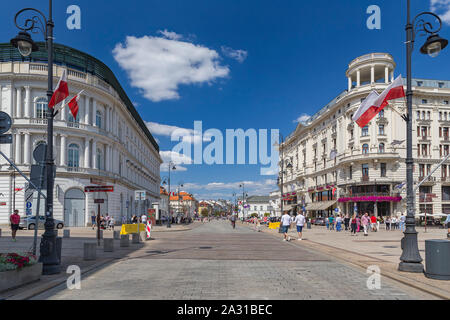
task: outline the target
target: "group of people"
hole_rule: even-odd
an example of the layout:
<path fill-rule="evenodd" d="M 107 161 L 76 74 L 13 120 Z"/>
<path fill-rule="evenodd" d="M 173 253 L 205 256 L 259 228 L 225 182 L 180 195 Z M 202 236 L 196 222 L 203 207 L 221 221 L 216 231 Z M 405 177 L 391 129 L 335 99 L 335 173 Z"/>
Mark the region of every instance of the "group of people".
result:
<path fill-rule="evenodd" d="M 291 239 L 289 235 L 288 236 L 289 229 L 292 223 L 295 223 L 297 229 L 298 237 L 297 241 L 302 241 L 303 239 L 303 234 L 302 234 L 304 226 L 306 223 L 306 218 L 302 212 L 301 212 L 294 218 L 290 216 L 286 211 L 282 216 L 281 218 L 280 225 L 281 231 L 284 235 L 283 241 L 291 241 Z"/>
<path fill-rule="evenodd" d="M 107 229 L 114 230 L 115 221 L 113 216 L 112 218 L 107 212 L 106 215 L 102 215 L 99 217 L 96 215 L 94 211 L 92 211 L 91 219 L 92 225 L 92 229 L 93 229 L 99 225 L 100 229 L 106 230 Z"/>

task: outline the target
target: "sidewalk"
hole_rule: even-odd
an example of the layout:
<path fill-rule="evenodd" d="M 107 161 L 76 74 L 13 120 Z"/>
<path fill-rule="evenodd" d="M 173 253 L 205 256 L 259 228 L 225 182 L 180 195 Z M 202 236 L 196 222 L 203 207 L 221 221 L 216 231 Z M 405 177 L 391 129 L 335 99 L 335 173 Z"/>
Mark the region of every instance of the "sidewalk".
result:
<path fill-rule="evenodd" d="M 369 237 L 364 237 L 363 233 L 360 233 L 356 236 L 351 236 L 349 231 L 330 231 L 321 226 L 312 226 L 312 229 L 303 229 L 303 237 L 304 241 L 297 241 L 298 235 L 295 227 L 290 229 L 289 234 L 292 240 L 291 244 L 307 247 L 322 252 L 346 263 L 356 265 L 365 269 L 370 266 L 375 265 L 380 267 L 382 275 L 407 285 L 434 295 L 444 299 L 450 299 L 450 281 L 443 281 L 426 278 L 424 274 L 405 273 L 398 270 L 399 259 L 402 253 L 400 242 L 404 235 L 400 230 L 390 231 L 386 231 L 382 225 L 381 230 L 377 232 L 369 232 Z M 434 239 L 446 239 L 447 229 L 432 229 L 428 228 L 426 234 L 423 227 L 417 227 L 418 235 L 419 249 L 425 268 L 425 240 Z M 262 226 L 262 231 L 282 239 L 283 235 L 276 230 L 272 230 Z M 255 228 L 250 224 L 244 224 L 251 228 Z"/>
<path fill-rule="evenodd" d="M 103 247 L 103 241 L 101 241 L 101 245 L 97 247 L 97 257 L 95 261 L 84 261 L 83 257 L 84 253 L 83 247 L 85 242 L 97 242 L 96 235 L 96 231 L 89 227 L 83 228 L 70 228 L 70 238 L 63 238 L 62 242 L 61 263 L 61 273 L 54 275 L 42 275 L 40 281 L 33 283 L 14 289 L 0 293 L 0 300 L 4 299 L 21 300 L 28 299 L 40 293 L 65 282 L 70 275 L 66 273 L 67 267 L 71 265 L 76 265 L 80 267 L 82 275 L 88 272 L 103 268 L 119 259 L 132 258 L 141 254 L 151 246 L 153 241 L 157 241 L 157 233 L 162 232 L 173 232 L 189 230 L 190 228 L 195 227 L 195 223 L 188 225 L 172 225 L 171 229 L 165 226 L 154 226 L 152 232 L 152 240 L 148 241 L 143 241 L 138 244 L 132 244 L 130 236 L 130 247 L 120 247 L 120 240 L 114 240 L 114 252 L 104 252 Z M 17 234 L 17 242 L 11 242 L 11 231 L 2 226 L 2 234 L 0 238 L 0 252 L 23 252 L 32 250 L 34 230 L 19 230 Z M 103 238 L 113 238 L 113 230 L 103 230 Z M 38 230 L 38 239 L 37 252 L 39 256 L 39 247 L 41 236 L 44 230 Z M 63 231 L 59 230 L 58 235 L 62 237 Z M 120 231 L 120 226 L 114 229 Z"/>

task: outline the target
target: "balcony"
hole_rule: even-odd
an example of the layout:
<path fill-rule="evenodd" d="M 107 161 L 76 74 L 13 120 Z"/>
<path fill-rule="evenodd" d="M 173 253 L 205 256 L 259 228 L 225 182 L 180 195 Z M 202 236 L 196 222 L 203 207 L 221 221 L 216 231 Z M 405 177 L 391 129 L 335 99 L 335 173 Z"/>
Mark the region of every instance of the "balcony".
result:
<path fill-rule="evenodd" d="M 450 182 L 450 177 L 441 177 L 441 182 Z"/>

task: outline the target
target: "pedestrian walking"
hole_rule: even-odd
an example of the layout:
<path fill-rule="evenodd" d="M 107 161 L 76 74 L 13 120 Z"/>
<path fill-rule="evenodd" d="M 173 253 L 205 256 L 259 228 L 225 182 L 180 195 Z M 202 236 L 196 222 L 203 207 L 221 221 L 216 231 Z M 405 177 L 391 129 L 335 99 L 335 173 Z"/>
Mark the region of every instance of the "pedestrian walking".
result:
<path fill-rule="evenodd" d="M 330 230 L 335 230 L 335 219 L 333 215 L 329 217 L 329 223 L 330 229 L 328 230 L 332 231 Z"/>
<path fill-rule="evenodd" d="M 105 229 L 109 229 L 109 227 L 110 217 L 108 213 L 106 213 L 105 220 Z"/>
<path fill-rule="evenodd" d="M 292 223 L 292 219 L 290 215 L 286 212 L 285 212 L 283 216 L 281 218 L 281 224 L 282 232 L 284 233 L 284 237 L 283 241 L 290 241 L 290 237 L 288 235 L 289 228 L 291 223 Z"/>
<path fill-rule="evenodd" d="M 402 214 L 399 221 L 400 229 L 403 233 L 404 232 L 406 228 L 405 223 L 406 225 L 406 216 L 403 214 Z"/>
<path fill-rule="evenodd" d="M 391 230 L 395 230 L 397 225 L 397 219 L 395 216 L 391 218 Z"/>
<path fill-rule="evenodd" d="M 122 216 L 122 224 L 126 224 L 127 220 L 127 217 L 126 216 Z"/>
<path fill-rule="evenodd" d="M 390 217 L 386 217 L 385 222 L 385 228 L 386 230 L 390 230 L 390 226 L 391 222 Z"/>
<path fill-rule="evenodd" d="M 356 219 L 357 227 L 357 231 L 355 232 L 359 233 L 361 228 L 361 218 L 359 214 L 357 214 Z"/>
<path fill-rule="evenodd" d="M 94 229 L 96 226 L 96 215 L 94 211 L 92 211 L 91 220 L 92 225 L 92 229 Z"/>
<path fill-rule="evenodd" d="M 345 231 L 348 231 L 349 230 L 350 218 L 349 214 L 346 214 L 346 215 L 344 219 Z"/>
<path fill-rule="evenodd" d="M 19 230 L 20 219 L 19 210 L 14 210 L 13 214 L 10 217 L 10 221 L 12 233 L 12 241 L 16 242 L 16 235 L 18 228 Z"/>
<path fill-rule="evenodd" d="M 301 212 L 295 217 L 294 222 L 296 223 L 298 235 L 298 240 L 301 241 L 302 239 L 302 231 L 306 221 L 306 219 L 302 212 Z"/>
<path fill-rule="evenodd" d="M 446 225 L 448 230 L 447 229 L 448 234 L 447 232 L 447 238 L 450 239 L 450 214 L 448 214 L 446 219 L 444 223 Z"/>
<path fill-rule="evenodd" d="M 115 222 L 114 218 L 112 216 L 109 221 L 109 228 L 112 230 L 114 230 Z"/>
<path fill-rule="evenodd" d="M 339 232 L 341 231 L 342 227 L 342 219 L 340 215 L 337 215 L 336 220 L 336 231 Z"/>
<path fill-rule="evenodd" d="M 351 234 L 352 236 L 354 235 L 358 235 L 356 234 L 357 226 L 357 218 L 356 214 L 353 214 L 351 221 Z"/>
<path fill-rule="evenodd" d="M 141 217 L 142 224 L 146 225 L 147 223 L 147 217 L 148 219 L 147 215 L 143 214 Z"/>
<path fill-rule="evenodd" d="M 373 213 L 370 218 L 371 224 L 371 230 L 374 232 L 378 231 L 377 230 L 377 219 Z"/>
<path fill-rule="evenodd" d="M 370 226 L 370 219 L 368 213 L 366 212 L 364 216 L 361 218 L 361 222 L 363 226 L 364 230 L 364 236 L 368 236 L 368 230 Z"/>
<path fill-rule="evenodd" d="M 329 220 L 327 216 L 325 219 L 326 229 L 329 230 Z"/>

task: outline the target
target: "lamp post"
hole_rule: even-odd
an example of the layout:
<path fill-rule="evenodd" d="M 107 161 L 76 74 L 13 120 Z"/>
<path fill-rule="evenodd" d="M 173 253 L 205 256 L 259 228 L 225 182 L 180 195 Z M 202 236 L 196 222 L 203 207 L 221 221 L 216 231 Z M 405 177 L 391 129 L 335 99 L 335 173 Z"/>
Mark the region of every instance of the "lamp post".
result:
<path fill-rule="evenodd" d="M 242 188 L 242 192 L 243 196 L 242 200 L 243 210 L 243 219 L 245 222 L 245 206 L 244 208 L 245 204 L 245 184 L 243 183 L 238 187 L 241 188 Z"/>
<path fill-rule="evenodd" d="M 48 18 L 39 10 L 32 8 L 26 8 L 18 11 L 14 19 L 16 27 L 21 30 L 17 36 L 11 40 L 11 44 L 18 49 L 21 55 L 25 57 L 29 56 L 32 52 L 40 50 L 33 40 L 28 32 L 29 31 L 36 33 L 40 30 L 43 34 L 46 41 L 48 56 L 48 83 L 47 96 L 49 105 L 53 92 L 53 33 L 54 23 L 52 19 L 52 0 L 49 0 L 49 13 Z M 52 274 L 60 273 L 60 262 L 57 254 L 56 245 L 57 232 L 55 230 L 55 226 L 53 216 L 54 161 L 53 156 L 53 120 L 55 115 L 52 108 L 48 108 L 47 113 L 47 142 L 46 165 L 46 171 L 47 191 L 45 203 L 45 214 L 46 218 L 45 225 L 45 231 L 42 237 L 40 245 L 40 256 L 39 261 L 43 263 L 43 274 L 47 275 Z M 23 13 L 30 13 L 31 18 L 26 19 L 24 23 L 19 25 L 18 18 Z"/>
<path fill-rule="evenodd" d="M 406 44 L 407 64 L 407 90 L 406 94 L 407 100 L 407 115 L 402 116 L 407 124 L 407 155 L 406 159 L 407 173 L 407 208 L 406 227 L 402 241 L 402 254 L 400 258 L 399 271 L 421 273 L 424 269 L 422 263 L 422 259 L 419 252 L 418 245 L 417 232 L 415 228 L 415 195 L 413 189 L 413 165 L 414 163 L 412 149 L 412 100 L 413 96 L 412 85 L 412 65 L 411 61 L 414 48 L 415 37 L 420 33 L 423 35 L 429 35 L 428 39 L 421 49 L 421 53 L 430 55 L 431 57 L 435 57 L 448 45 L 448 41 L 439 37 L 438 33 L 442 27 L 442 21 L 437 15 L 431 12 L 424 12 L 419 14 L 411 21 L 410 8 L 411 10 L 410 0 L 407 0 L 407 21 L 406 30 L 407 40 Z M 435 28 L 432 23 L 425 20 L 427 18 L 436 19 L 440 27 Z"/>
<path fill-rule="evenodd" d="M 170 175 L 171 169 L 176 171 L 176 167 L 175 165 L 171 160 L 168 165 L 168 177 L 167 181 L 168 185 L 168 217 L 167 228 L 171 228 L 171 221 L 172 215 L 171 217 L 170 196 Z M 165 185 L 166 184 L 166 180 L 162 183 Z"/>

